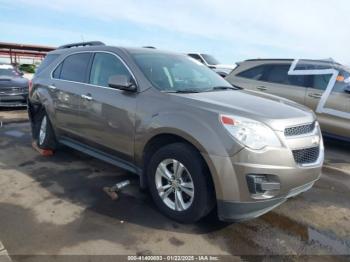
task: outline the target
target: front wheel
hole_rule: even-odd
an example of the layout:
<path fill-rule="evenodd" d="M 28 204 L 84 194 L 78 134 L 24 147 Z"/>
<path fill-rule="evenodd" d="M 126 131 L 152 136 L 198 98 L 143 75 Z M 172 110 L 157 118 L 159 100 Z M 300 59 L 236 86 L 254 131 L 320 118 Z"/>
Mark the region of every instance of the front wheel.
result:
<path fill-rule="evenodd" d="M 183 143 L 174 143 L 166 146 L 157 151 L 151 159 L 148 170 L 148 182 L 151 193 L 154 200 L 159 209 L 167 216 L 179 222 L 190 223 L 194 222 L 206 215 L 211 211 L 215 203 L 212 185 L 209 173 L 199 153 L 195 149 L 188 145 Z"/>

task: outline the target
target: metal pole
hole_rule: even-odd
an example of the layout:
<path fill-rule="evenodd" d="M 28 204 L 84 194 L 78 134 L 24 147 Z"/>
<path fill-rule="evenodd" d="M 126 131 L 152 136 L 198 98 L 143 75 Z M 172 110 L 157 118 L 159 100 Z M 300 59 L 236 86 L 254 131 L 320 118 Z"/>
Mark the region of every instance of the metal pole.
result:
<path fill-rule="evenodd" d="M 9 49 L 10 57 L 10 62 L 12 65 L 12 49 Z"/>

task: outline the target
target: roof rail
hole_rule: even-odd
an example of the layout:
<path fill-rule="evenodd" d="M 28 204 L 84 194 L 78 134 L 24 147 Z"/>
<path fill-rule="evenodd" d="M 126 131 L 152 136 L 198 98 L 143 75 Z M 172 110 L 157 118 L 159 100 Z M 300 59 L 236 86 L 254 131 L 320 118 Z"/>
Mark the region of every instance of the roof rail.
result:
<path fill-rule="evenodd" d="M 243 61 L 292 61 L 296 59 L 288 58 L 256 58 L 254 59 L 248 59 Z"/>
<path fill-rule="evenodd" d="M 98 41 L 90 41 L 88 42 L 84 42 L 74 43 L 63 45 L 58 47 L 57 49 L 63 49 L 75 47 L 92 46 L 97 46 L 106 45 L 102 42 Z"/>
<path fill-rule="evenodd" d="M 294 61 L 297 59 L 287 58 L 258 58 L 254 59 L 250 59 L 244 60 L 244 62 L 251 61 Z M 330 63 L 338 65 L 343 65 L 333 60 L 325 59 L 302 59 L 302 58 L 298 60 L 304 60 L 317 63 L 323 63 L 330 64 Z"/>

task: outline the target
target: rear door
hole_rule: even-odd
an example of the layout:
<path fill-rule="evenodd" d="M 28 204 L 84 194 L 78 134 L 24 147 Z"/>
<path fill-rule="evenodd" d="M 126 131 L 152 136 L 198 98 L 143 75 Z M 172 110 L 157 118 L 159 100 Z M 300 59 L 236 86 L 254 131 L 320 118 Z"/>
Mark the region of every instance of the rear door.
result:
<path fill-rule="evenodd" d="M 133 161 L 134 143 L 134 133 L 135 121 L 136 101 L 137 93 L 129 92 L 109 87 L 107 82 L 111 76 L 118 75 L 125 75 L 132 79 L 133 76 L 124 63 L 118 56 L 112 53 L 102 52 L 96 52 L 93 59 L 89 80 L 89 84 L 85 90 L 84 97 L 81 101 L 80 108 L 83 128 L 80 130 L 81 134 L 90 145 L 103 151 L 115 155 L 122 159 L 129 161 Z"/>
<path fill-rule="evenodd" d="M 79 110 L 81 95 L 85 93 L 86 84 L 88 80 L 88 72 L 89 64 L 91 61 L 92 53 L 86 52 L 69 55 L 57 66 L 53 73 L 53 76 L 51 88 L 51 92 L 55 93 L 54 98 L 55 107 L 56 115 L 55 113 L 57 127 L 67 135 L 68 134 L 79 137 L 81 136 L 81 129 L 83 128 Z"/>
<path fill-rule="evenodd" d="M 308 84 L 309 76 L 301 75 L 289 75 L 288 72 L 290 68 L 291 64 L 274 64 L 266 67 L 262 77 L 261 82 L 256 85 L 256 89 L 260 91 L 265 92 L 282 97 L 292 100 L 301 104 L 305 104 L 306 87 Z"/>

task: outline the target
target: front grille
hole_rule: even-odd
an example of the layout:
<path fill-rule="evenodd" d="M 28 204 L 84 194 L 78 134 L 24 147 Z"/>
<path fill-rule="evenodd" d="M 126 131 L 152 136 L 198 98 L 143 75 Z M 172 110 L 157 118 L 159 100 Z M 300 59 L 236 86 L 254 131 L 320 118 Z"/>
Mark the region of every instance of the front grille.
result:
<path fill-rule="evenodd" d="M 292 127 L 286 128 L 284 132 L 285 136 L 294 136 L 306 134 L 311 133 L 315 128 L 315 126 L 316 122 L 313 122 L 313 123 L 305 125 L 303 125 Z"/>
<path fill-rule="evenodd" d="M 0 89 L 0 95 L 3 94 L 3 95 L 8 94 L 19 94 L 24 93 L 28 91 L 28 89 L 24 87 L 3 87 L 1 88 Z"/>
<path fill-rule="evenodd" d="M 293 150 L 293 155 L 296 163 L 299 164 L 311 164 L 316 162 L 319 156 L 320 150 L 319 146 L 315 147 L 305 149 Z"/>

